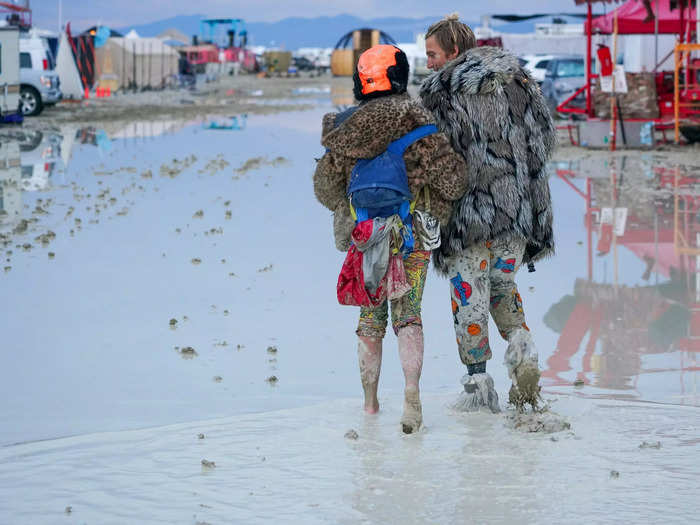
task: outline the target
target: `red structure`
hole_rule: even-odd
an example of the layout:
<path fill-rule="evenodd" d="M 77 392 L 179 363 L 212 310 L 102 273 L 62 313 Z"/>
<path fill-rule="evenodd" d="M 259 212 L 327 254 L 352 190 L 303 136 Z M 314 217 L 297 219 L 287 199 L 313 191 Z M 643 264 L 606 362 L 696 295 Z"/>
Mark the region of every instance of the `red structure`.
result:
<path fill-rule="evenodd" d="M 32 11 L 28 0 L 17 0 L 13 1 L 0 1 L 0 16 L 4 16 L 9 24 L 25 28 L 30 28 L 32 24 Z"/>
<path fill-rule="evenodd" d="M 622 3 L 622 0 L 575 0 L 576 5 L 587 4 L 588 14 L 584 27 L 587 36 L 586 73 L 587 80 L 583 87 L 577 91 L 556 109 L 563 113 L 575 113 L 584 114 L 591 118 L 595 117 L 592 102 L 592 86 L 597 75 L 593 75 L 592 68 L 593 59 L 592 42 L 593 34 L 613 34 L 613 21 L 617 12 L 618 34 L 641 34 L 652 35 L 657 33 L 655 20 L 647 21 L 648 13 L 644 2 L 640 0 L 628 0 L 615 10 L 603 16 L 593 18 L 592 11 L 592 3 Z M 697 21 L 697 9 L 690 6 L 689 0 L 678 0 L 679 8 L 671 9 L 670 0 L 649 0 L 650 7 L 655 16 L 658 10 L 658 34 L 678 34 L 680 42 L 688 42 L 692 41 Z M 586 92 L 586 104 L 585 109 L 567 107 L 569 103 L 584 91 Z M 668 104 L 660 104 L 660 108 L 665 110 L 666 114 L 673 113 L 673 109 L 668 109 Z M 660 73 L 661 77 L 657 82 L 663 84 L 664 80 L 663 73 Z M 668 102 L 668 92 L 664 92 L 667 98 L 663 101 Z"/>
<path fill-rule="evenodd" d="M 618 24 L 618 34 L 655 34 L 655 20 L 647 21 L 647 11 L 642 1 L 635 1 L 628 1 L 614 11 L 586 22 L 585 26 L 586 34 L 589 34 L 589 23 L 592 30 L 591 33 L 612 34 L 614 14 L 617 10 Z M 669 0 L 651 0 L 650 4 L 654 13 L 658 18 L 658 34 L 677 34 L 681 36 L 681 42 L 690 31 L 691 24 L 695 24 L 696 10 L 693 6 L 671 10 Z"/>

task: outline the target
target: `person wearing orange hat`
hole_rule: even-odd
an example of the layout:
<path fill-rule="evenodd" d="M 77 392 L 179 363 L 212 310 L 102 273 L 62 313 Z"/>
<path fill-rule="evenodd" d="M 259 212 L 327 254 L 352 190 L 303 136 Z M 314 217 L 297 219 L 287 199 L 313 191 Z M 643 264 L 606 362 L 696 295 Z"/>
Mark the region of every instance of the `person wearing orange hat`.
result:
<path fill-rule="evenodd" d="M 355 96 L 359 104 L 341 113 L 330 113 L 323 116 L 322 143 L 327 151 L 318 162 L 313 178 L 315 194 L 320 203 L 333 212 L 336 247 L 345 252 L 351 247 L 351 235 L 356 225 L 348 195 L 354 169 L 368 159 L 377 158 L 400 143 L 407 184 L 412 200 L 414 245 L 403 261 L 410 290 L 400 298 L 390 300 L 392 327 L 398 339 L 399 355 L 405 379 L 404 411 L 401 420 L 401 427 L 404 433 L 415 433 L 422 425 L 422 410 L 419 392 L 419 382 L 422 370 L 424 346 L 421 312 L 421 303 L 431 251 L 436 245 L 435 234 L 439 232 L 437 221 L 448 221 L 453 203 L 463 195 L 465 188 L 466 165 L 463 159 L 453 151 L 446 136 L 434 129 L 432 116 L 406 93 L 409 71 L 406 55 L 397 46 L 377 44 L 360 55 L 353 79 Z M 377 394 L 382 354 L 382 343 L 388 321 L 389 306 L 385 300 L 377 307 L 362 306 L 357 330 L 360 373 L 364 394 L 364 410 L 373 415 L 380 409 Z M 416 139 L 416 132 L 429 127 L 433 129 L 426 135 Z"/>

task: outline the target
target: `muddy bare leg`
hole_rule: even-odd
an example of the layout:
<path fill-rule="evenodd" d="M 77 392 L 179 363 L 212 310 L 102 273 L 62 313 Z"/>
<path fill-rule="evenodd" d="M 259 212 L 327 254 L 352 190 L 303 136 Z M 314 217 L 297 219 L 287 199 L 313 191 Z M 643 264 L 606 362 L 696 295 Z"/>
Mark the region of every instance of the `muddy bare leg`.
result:
<path fill-rule="evenodd" d="M 400 329 L 398 333 L 398 339 L 399 355 L 405 378 L 405 391 L 404 410 L 401 422 L 403 432 L 409 434 L 417 431 L 422 423 L 422 409 L 420 401 L 419 384 L 423 363 L 424 343 L 422 326 L 416 325 L 409 325 Z"/>
<path fill-rule="evenodd" d="M 362 386 L 364 393 L 364 411 L 371 414 L 377 413 L 379 409 L 377 394 L 381 364 L 382 352 L 382 339 L 377 337 L 358 336 L 358 356 Z"/>

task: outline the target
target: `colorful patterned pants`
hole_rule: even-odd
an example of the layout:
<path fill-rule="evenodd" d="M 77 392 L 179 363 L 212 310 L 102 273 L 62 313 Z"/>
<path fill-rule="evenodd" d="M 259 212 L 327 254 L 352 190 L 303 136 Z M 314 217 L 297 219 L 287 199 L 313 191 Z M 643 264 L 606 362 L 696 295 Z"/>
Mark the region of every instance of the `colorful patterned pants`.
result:
<path fill-rule="evenodd" d="M 514 280 L 517 271 L 521 265 L 525 246 L 525 242 L 521 240 L 510 240 L 479 243 L 470 247 L 458 255 L 451 257 L 447 260 L 450 284 L 451 303 L 458 348 L 461 361 L 466 365 L 484 362 L 492 357 L 488 334 L 489 312 L 493 318 L 503 338 L 507 340 L 514 331 L 522 327 L 526 328 L 521 298 Z"/>
<path fill-rule="evenodd" d="M 399 299 L 391 301 L 391 315 L 393 331 L 397 334 L 400 328 L 410 325 L 422 326 L 421 313 L 421 305 L 423 292 L 430 259 L 431 251 L 413 251 L 404 261 L 407 281 L 411 286 L 411 290 Z M 385 300 L 380 306 L 373 308 L 361 307 L 359 323 L 356 332 L 358 336 L 363 336 L 383 338 L 385 334 L 388 318 L 388 304 Z"/>

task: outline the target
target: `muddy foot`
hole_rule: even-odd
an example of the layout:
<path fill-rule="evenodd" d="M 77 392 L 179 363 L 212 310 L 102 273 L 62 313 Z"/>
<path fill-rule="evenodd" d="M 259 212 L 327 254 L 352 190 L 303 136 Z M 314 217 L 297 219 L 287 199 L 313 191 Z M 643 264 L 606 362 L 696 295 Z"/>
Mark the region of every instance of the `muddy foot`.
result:
<path fill-rule="evenodd" d="M 498 397 L 493 380 L 489 374 L 484 372 L 471 375 L 465 375 L 462 379 L 464 390 L 452 406 L 454 410 L 465 412 L 477 412 L 483 409 L 487 409 L 493 413 L 499 413 L 500 409 Z"/>
<path fill-rule="evenodd" d="M 402 429 L 405 434 L 410 434 L 418 431 L 422 423 L 422 408 L 418 390 L 407 390 L 405 393 L 404 412 L 401 421 Z"/>
<path fill-rule="evenodd" d="M 534 410 L 537 409 L 538 403 L 540 399 L 540 385 L 539 387 L 540 372 L 536 364 L 531 362 L 524 362 L 515 372 L 515 380 L 509 392 L 509 402 L 516 407 L 519 411 L 523 410 L 526 404 L 530 404 Z"/>

